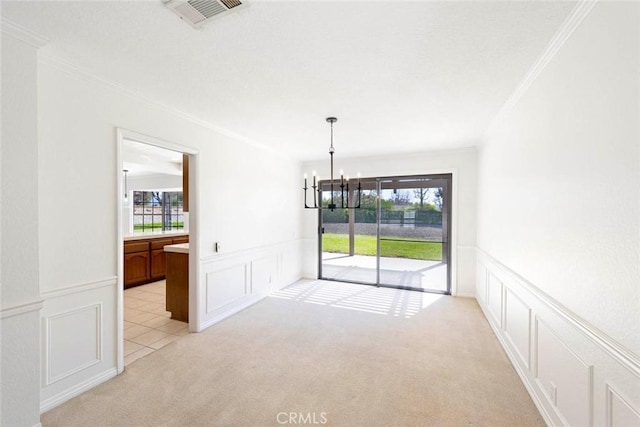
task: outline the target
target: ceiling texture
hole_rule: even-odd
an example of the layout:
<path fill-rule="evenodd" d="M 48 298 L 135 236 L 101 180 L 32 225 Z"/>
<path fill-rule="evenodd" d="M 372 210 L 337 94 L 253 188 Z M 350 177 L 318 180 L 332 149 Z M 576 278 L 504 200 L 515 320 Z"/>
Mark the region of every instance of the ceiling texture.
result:
<path fill-rule="evenodd" d="M 247 1 L 249 7 L 215 18 L 197 30 L 182 21 L 159 1 L 1 1 L 1 16 L 50 40 L 40 53 L 63 60 L 92 75 L 111 82 L 260 145 L 267 146 L 293 158 L 303 160 L 326 158 L 329 144 L 329 125 L 324 121 L 327 116 L 339 117 L 335 127 L 335 154 L 340 157 L 401 153 L 477 146 L 496 115 L 548 45 L 577 3 L 565 1 L 407 1 Z"/>

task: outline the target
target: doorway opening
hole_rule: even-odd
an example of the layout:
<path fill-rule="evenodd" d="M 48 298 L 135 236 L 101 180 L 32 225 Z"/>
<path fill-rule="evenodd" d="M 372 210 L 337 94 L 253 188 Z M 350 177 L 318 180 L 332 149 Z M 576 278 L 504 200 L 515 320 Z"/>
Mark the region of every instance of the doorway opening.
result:
<path fill-rule="evenodd" d="M 445 294 L 451 294 L 451 198 L 452 174 L 448 174 L 367 178 L 361 178 L 361 209 L 322 209 L 319 213 L 319 278 L 323 279 Z M 323 180 L 320 184 L 320 196 L 325 205 L 331 197 L 330 184 Z"/>
<path fill-rule="evenodd" d="M 118 257 L 118 373 L 122 372 L 127 365 L 195 330 L 195 275 L 197 257 L 195 209 L 195 166 L 196 150 L 118 128 L 118 171 L 121 178 L 118 185 L 118 232 L 117 237 Z"/>

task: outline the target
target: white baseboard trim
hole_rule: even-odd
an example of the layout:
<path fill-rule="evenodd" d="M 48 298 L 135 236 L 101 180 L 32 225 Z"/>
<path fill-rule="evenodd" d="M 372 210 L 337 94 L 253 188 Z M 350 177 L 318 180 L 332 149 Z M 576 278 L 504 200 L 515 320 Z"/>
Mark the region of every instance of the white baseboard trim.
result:
<path fill-rule="evenodd" d="M 197 332 L 200 332 L 209 327 L 227 318 L 232 316 L 245 309 L 257 303 L 270 295 L 274 292 L 276 292 L 302 279 L 302 277 L 298 277 L 293 280 L 275 287 L 273 291 L 269 293 L 265 293 L 249 295 L 235 302 L 220 308 L 218 314 L 204 322 L 201 323 Z"/>
<path fill-rule="evenodd" d="M 212 317 L 201 323 L 197 332 L 200 332 L 209 327 L 227 318 L 232 316 L 258 302 L 268 296 L 270 294 L 264 293 L 266 294 L 258 294 L 250 295 L 224 307 L 217 310 L 219 312 Z"/>
<path fill-rule="evenodd" d="M 474 294 L 462 293 L 457 293 L 456 295 L 452 295 L 455 297 L 468 298 L 476 299 L 476 296 Z"/>
<path fill-rule="evenodd" d="M 114 367 L 81 383 L 78 384 L 62 393 L 45 400 L 41 402 L 40 409 L 40 414 L 44 413 L 77 396 L 113 378 L 117 375 L 117 369 Z"/>

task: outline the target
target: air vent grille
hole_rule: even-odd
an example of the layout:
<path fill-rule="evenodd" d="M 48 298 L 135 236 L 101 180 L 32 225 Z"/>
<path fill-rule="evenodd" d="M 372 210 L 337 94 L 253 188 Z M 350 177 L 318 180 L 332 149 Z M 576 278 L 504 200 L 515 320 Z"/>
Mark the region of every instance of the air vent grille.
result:
<path fill-rule="evenodd" d="M 225 8 L 225 6 L 214 0 L 189 0 L 188 3 L 190 5 L 206 19 L 210 18 L 218 14 L 225 12 L 229 8 Z"/>
<path fill-rule="evenodd" d="M 221 0 L 222 3 L 230 9 L 241 5 L 242 4 L 240 1 L 236 0 Z"/>
<path fill-rule="evenodd" d="M 242 9 L 246 5 L 243 1 L 237 0 L 163 0 L 166 6 L 173 11 L 184 20 L 196 28 L 200 26 L 210 19 L 229 11 Z"/>

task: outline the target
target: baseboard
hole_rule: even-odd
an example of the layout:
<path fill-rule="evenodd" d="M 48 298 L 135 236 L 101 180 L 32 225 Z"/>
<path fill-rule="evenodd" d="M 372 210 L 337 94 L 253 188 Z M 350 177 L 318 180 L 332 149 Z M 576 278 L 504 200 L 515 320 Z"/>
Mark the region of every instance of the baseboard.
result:
<path fill-rule="evenodd" d="M 276 292 L 303 278 L 300 276 L 290 281 L 286 281 L 278 286 L 275 287 L 272 292 L 250 295 L 242 299 L 231 304 L 227 307 L 222 307 L 220 313 L 200 324 L 199 332 L 227 318 L 232 316 L 245 309 L 257 303 L 270 295 L 274 292 Z"/>
<path fill-rule="evenodd" d="M 41 402 L 40 408 L 40 412 L 43 413 L 48 411 L 73 398 L 113 378 L 117 375 L 117 370 L 115 367 L 106 371 L 72 387 L 61 393 L 45 400 Z"/>
<path fill-rule="evenodd" d="M 475 294 L 463 293 L 458 293 L 455 295 L 452 296 L 464 298 L 469 298 L 476 299 L 476 295 Z"/>
<path fill-rule="evenodd" d="M 543 418 L 549 426 L 572 425 L 591 426 L 640 425 L 640 365 L 635 354 L 576 315 L 505 265 L 478 249 L 477 263 L 476 298 L 487 320 Z"/>
<path fill-rule="evenodd" d="M 227 318 L 232 316 L 245 309 L 255 304 L 269 295 L 268 292 L 264 294 L 258 294 L 250 295 L 225 307 L 219 308 L 220 312 L 214 315 L 199 325 L 199 332 Z"/>

